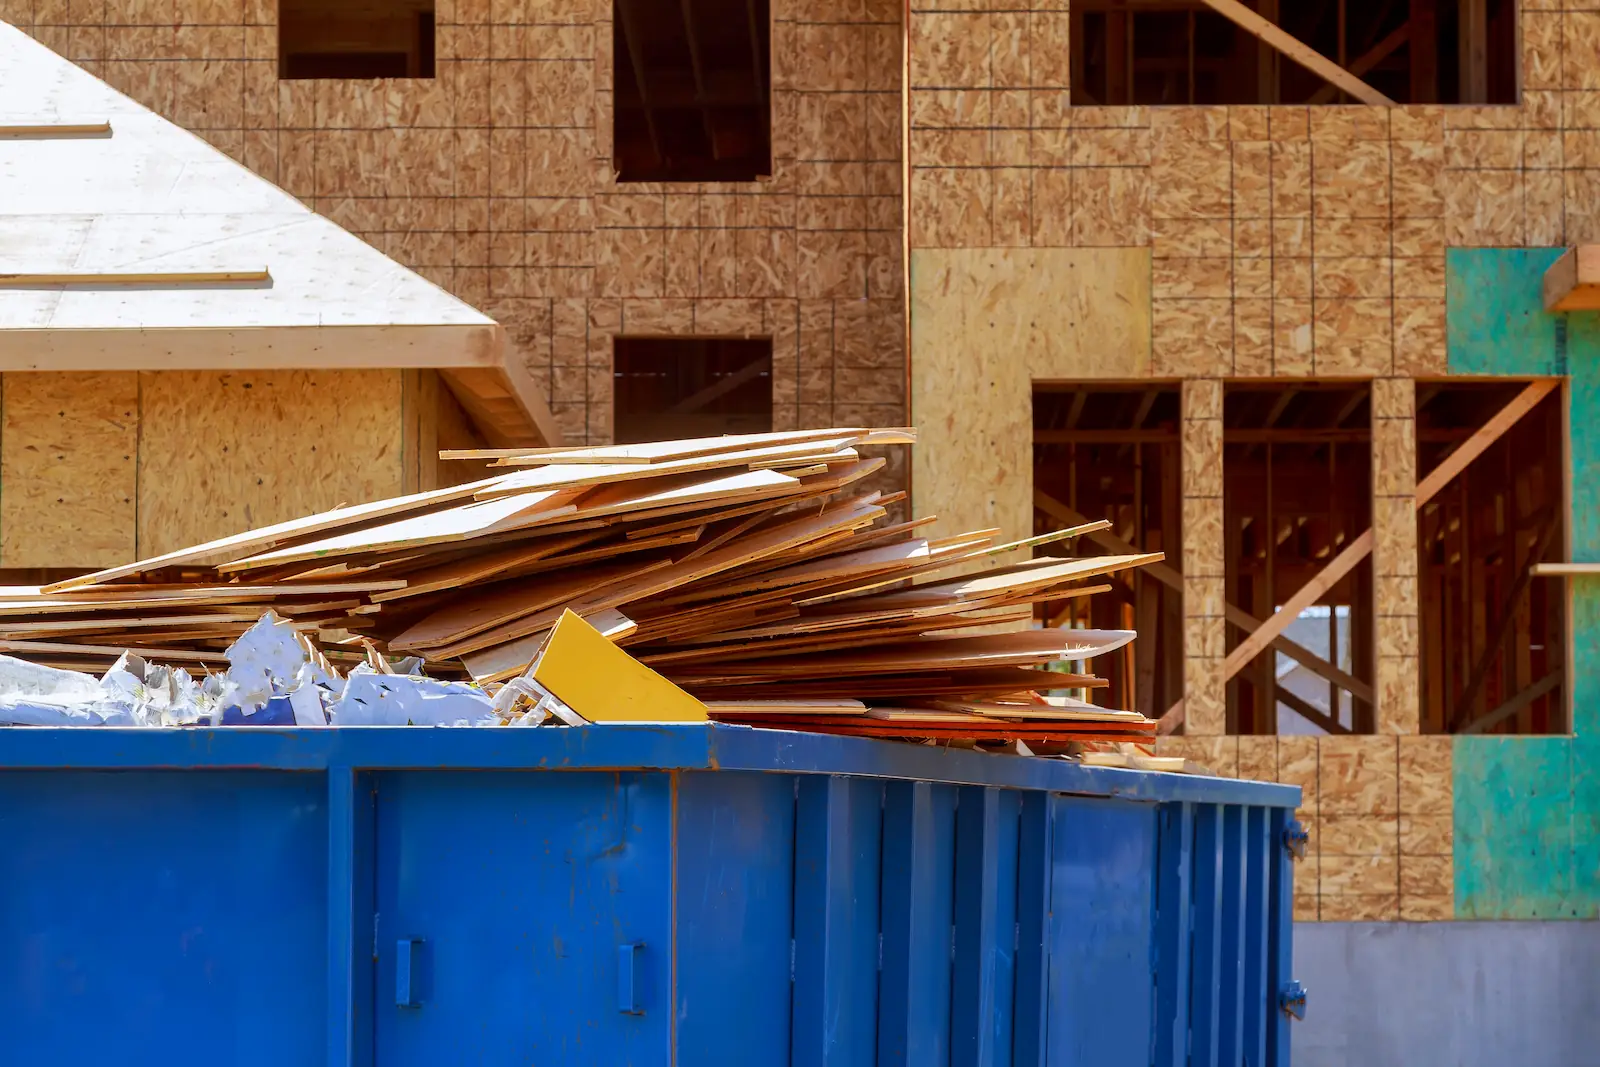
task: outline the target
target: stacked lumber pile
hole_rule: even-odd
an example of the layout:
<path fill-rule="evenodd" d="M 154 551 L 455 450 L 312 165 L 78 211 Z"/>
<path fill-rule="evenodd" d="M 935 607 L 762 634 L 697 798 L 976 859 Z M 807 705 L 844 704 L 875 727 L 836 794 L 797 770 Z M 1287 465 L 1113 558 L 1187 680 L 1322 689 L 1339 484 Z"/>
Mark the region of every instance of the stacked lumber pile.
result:
<path fill-rule="evenodd" d="M 1098 522 L 1020 542 L 996 545 L 994 529 L 935 539 L 924 536 L 929 519 L 890 523 L 887 508 L 898 499 L 859 488 L 885 461 L 861 455 L 861 447 L 911 444 L 910 430 L 841 428 L 599 448 L 449 452 L 446 457 L 491 461 L 505 472 L 480 481 L 316 514 L 46 586 L 0 590 L 0 652 L 75 670 L 102 666 L 125 650 L 182 665 L 224 665 L 223 650 L 270 608 L 316 642 L 335 664 L 373 656 L 418 657 L 426 673 L 491 685 L 523 675 L 563 612 L 569 608 L 635 657 L 701 700 L 719 720 L 878 736 L 1020 740 L 1032 745 L 1147 738 L 1154 722 L 1080 699 L 1105 683 L 1092 675 L 1047 668 L 1083 664 L 1132 640 L 1132 632 L 1026 628 L 1037 604 L 1104 591 L 1092 578 L 1161 559 L 1160 555 L 1043 556 L 983 570 L 999 558 L 1104 527 Z"/>

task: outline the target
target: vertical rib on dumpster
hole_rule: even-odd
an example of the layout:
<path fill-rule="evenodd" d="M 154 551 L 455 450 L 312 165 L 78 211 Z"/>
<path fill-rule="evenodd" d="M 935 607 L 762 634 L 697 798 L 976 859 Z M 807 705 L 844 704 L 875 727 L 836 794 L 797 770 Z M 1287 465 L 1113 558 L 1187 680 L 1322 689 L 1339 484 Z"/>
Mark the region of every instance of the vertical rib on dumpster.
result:
<path fill-rule="evenodd" d="M 955 787 L 924 782 L 894 781 L 885 786 L 883 861 L 883 941 L 878 1058 L 879 1067 L 947 1067 L 950 1060 L 951 944 L 955 834 Z"/>
<path fill-rule="evenodd" d="M 372 856 L 374 807 L 369 780 L 348 766 L 330 766 L 327 772 L 328 845 L 327 972 L 329 1007 L 327 1021 L 327 1067 L 361 1067 L 370 1062 L 373 1022 L 369 964 L 372 954 L 370 923 L 373 873 Z"/>
<path fill-rule="evenodd" d="M 1153 1063 L 1161 1067 L 1180 1067 L 1188 1063 L 1191 950 L 1191 892 L 1195 821 L 1193 804 L 1178 802 L 1161 806 L 1160 854 L 1157 895 L 1156 1002 Z"/>
<path fill-rule="evenodd" d="M 1243 836 L 1247 808 L 1229 804 L 1222 809 L 1221 892 L 1222 919 L 1218 944 L 1220 968 L 1218 1007 L 1217 1064 L 1235 1067 L 1240 1064 L 1242 1055 L 1243 983 L 1245 971 L 1245 950 L 1246 902 L 1243 886 L 1246 870 Z"/>
<path fill-rule="evenodd" d="M 801 779 L 796 826 L 794 945 L 795 972 L 792 1055 L 792 1067 L 872 1067 L 876 1052 L 882 803 L 883 787 L 872 780 L 809 776 Z"/>
<path fill-rule="evenodd" d="M 994 787 L 962 787 L 956 818 L 955 954 L 951 1030 L 952 1063 L 962 1067 L 993 1067 L 993 1048 L 988 1025 L 995 1012 L 996 914 L 1000 821 L 1000 791 Z"/>
<path fill-rule="evenodd" d="M 677 776 L 676 923 L 676 1062 L 682 1064 L 783 1064 L 789 1055 L 792 1000 L 789 947 L 793 935 L 794 827 L 796 801 L 793 777 L 786 775 L 731 771 L 685 772 Z"/>
<path fill-rule="evenodd" d="M 1046 948 L 1049 922 L 1051 853 L 1051 795 L 1041 791 L 1028 791 L 1021 798 L 1018 876 L 1018 938 L 1013 1057 L 1016 1067 L 1045 1067 L 1048 979 Z"/>
<path fill-rule="evenodd" d="M 1292 975 L 1292 862 L 1289 851 L 1284 845 L 1284 836 L 1292 811 L 1275 807 L 1271 812 L 1269 844 L 1269 869 L 1271 876 L 1268 898 L 1270 913 L 1269 928 L 1277 934 L 1277 950 L 1270 956 L 1266 995 L 1268 999 L 1267 1062 L 1275 1067 L 1288 1067 L 1290 1060 L 1289 1018 L 1279 1005 L 1279 992 Z"/>
<path fill-rule="evenodd" d="M 1270 808 L 1250 807 L 1245 809 L 1246 821 L 1241 847 L 1245 869 L 1243 912 L 1245 926 L 1243 976 L 1243 1044 L 1237 1061 L 1245 1067 L 1261 1067 L 1265 1064 L 1266 1026 L 1270 1017 L 1267 950 L 1269 939 L 1267 893 L 1270 876 L 1268 865 L 1271 855 L 1270 828 Z"/>
<path fill-rule="evenodd" d="M 1191 987 L 1190 1061 L 1191 1067 L 1211 1067 L 1217 1062 L 1219 1013 L 1220 953 L 1219 937 L 1222 915 L 1220 883 L 1222 861 L 1221 806 L 1203 803 L 1195 808 L 1193 902 L 1193 953 Z"/>
<path fill-rule="evenodd" d="M 1151 1053 L 1153 973 L 1156 952 L 1152 918 L 1155 910 L 1158 846 L 1158 807 L 1149 804 L 1061 795 L 1051 797 L 1053 836 L 1050 883 L 1048 1064 L 1052 1067 L 1149 1067 Z"/>

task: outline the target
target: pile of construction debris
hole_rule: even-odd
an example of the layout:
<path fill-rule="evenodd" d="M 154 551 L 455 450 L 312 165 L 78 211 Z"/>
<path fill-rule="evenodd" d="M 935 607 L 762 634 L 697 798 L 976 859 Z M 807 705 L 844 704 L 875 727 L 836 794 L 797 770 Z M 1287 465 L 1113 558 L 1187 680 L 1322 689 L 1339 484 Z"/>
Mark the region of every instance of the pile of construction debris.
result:
<path fill-rule="evenodd" d="M 1083 665 L 1133 639 L 1133 632 L 1030 628 L 1037 604 L 1105 591 L 1089 579 L 1161 559 L 1160 554 L 1014 557 L 1106 526 L 1098 522 L 1010 544 L 995 544 L 993 529 L 933 540 L 920 533 L 933 519 L 887 522 L 892 497 L 858 489 L 885 461 L 861 456 L 861 447 L 911 444 L 911 431 L 844 428 L 582 449 L 486 450 L 446 454 L 506 468 L 487 480 L 323 512 L 40 588 L 0 589 L 0 652 L 69 672 L 113 668 L 98 687 L 134 684 L 144 660 L 176 664 L 145 690 L 169 689 L 191 722 L 217 721 L 218 710 L 279 708 L 294 723 L 600 721 L 630 698 L 609 678 L 643 670 L 633 720 L 701 718 L 870 736 L 1024 743 L 1035 749 L 1149 739 L 1155 724 L 1135 713 L 1097 707 L 1087 698 L 1104 684 Z M 356 700 L 371 687 L 385 694 L 423 684 L 441 703 L 420 718 L 394 705 L 379 718 Z M 170 725 L 171 712 L 145 712 L 130 719 Z M 223 674 L 225 679 L 196 683 L 189 672 Z"/>

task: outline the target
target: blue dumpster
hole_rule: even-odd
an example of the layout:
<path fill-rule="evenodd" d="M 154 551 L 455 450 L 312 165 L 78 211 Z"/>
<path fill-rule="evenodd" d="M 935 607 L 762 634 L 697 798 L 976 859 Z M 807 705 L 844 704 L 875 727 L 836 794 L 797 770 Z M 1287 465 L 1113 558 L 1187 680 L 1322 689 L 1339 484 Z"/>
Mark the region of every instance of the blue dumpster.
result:
<path fill-rule="evenodd" d="M 1285 990 L 1289 988 L 1293 787 L 1118 770 L 867 740 L 723 726 L 638 726 L 520 729 L 5 730 L 0 739 L 0 1061 L 8 1064 L 293 1065 L 797 1065 L 1287 1065 Z"/>

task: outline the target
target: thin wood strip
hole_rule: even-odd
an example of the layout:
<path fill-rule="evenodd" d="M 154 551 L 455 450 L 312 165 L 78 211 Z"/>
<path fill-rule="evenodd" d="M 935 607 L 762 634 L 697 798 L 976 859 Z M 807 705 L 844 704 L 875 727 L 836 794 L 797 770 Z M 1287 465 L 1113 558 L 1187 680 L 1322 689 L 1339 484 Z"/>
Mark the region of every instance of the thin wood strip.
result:
<path fill-rule="evenodd" d="M 126 271 L 8 272 L 0 273 L 0 289 L 66 286 L 105 286 L 142 285 L 164 287 L 183 287 L 272 281 L 270 273 L 264 268 L 255 270 L 140 272 Z"/>
<path fill-rule="evenodd" d="M 0 138 L 35 138 L 39 139 L 108 136 L 113 132 L 111 123 L 107 120 L 96 122 L 72 123 L 0 124 Z"/>

